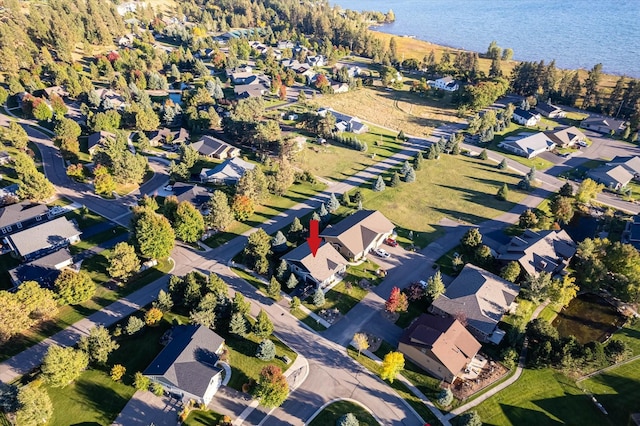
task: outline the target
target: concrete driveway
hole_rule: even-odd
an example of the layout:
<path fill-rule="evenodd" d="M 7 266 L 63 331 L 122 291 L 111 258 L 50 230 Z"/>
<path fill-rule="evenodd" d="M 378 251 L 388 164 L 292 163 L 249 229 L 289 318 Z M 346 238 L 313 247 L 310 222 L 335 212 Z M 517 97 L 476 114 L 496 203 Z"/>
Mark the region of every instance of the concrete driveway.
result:
<path fill-rule="evenodd" d="M 112 426 L 133 426 L 137 425 L 174 426 L 178 425 L 178 410 L 180 410 L 179 401 L 165 397 L 159 397 L 147 391 L 143 392 L 137 391 L 127 404 L 113 423 Z"/>

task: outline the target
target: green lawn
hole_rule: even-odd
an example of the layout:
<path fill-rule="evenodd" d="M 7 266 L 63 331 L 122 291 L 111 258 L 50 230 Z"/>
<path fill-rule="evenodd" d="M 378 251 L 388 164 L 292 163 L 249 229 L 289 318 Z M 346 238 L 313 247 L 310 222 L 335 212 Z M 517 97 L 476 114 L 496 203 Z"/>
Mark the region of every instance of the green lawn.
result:
<path fill-rule="evenodd" d="M 534 167 L 538 170 L 545 170 L 553 166 L 553 163 L 540 157 L 536 157 L 529 159 L 516 155 L 500 148 L 498 148 L 499 143 L 510 136 L 515 136 L 521 133 L 527 132 L 532 134 L 542 130 L 546 130 L 547 125 L 538 126 L 541 128 L 530 128 L 511 122 L 507 128 L 500 132 L 496 132 L 494 140 L 489 143 L 485 148 L 495 151 L 508 158 L 529 167 Z M 558 123 L 552 122 L 548 123 L 551 127 L 555 127 Z"/>
<path fill-rule="evenodd" d="M 407 402 L 425 421 L 435 425 L 440 423 L 423 402 L 419 398 L 412 394 L 404 384 L 398 380 L 394 380 L 393 384 L 386 382 L 395 390 L 397 394 Z M 371 359 L 364 355 L 358 355 L 357 351 L 349 347 L 347 351 L 350 356 L 376 375 L 380 375 L 381 366 Z"/>
<path fill-rule="evenodd" d="M 509 425 L 528 426 L 571 424 L 572 425 L 616 425 L 627 424 L 623 422 L 612 423 L 602 414 L 582 391 L 567 377 L 551 369 L 540 369 L 538 370 L 524 370 L 520 378 L 513 384 L 474 408 L 480 415 L 484 425 L 497 425 L 504 426 Z"/>
<path fill-rule="evenodd" d="M 298 309 L 290 313 L 295 317 L 311 328 L 312 330 L 319 331 L 323 331 L 327 329 L 325 327 L 314 319 L 308 314 L 301 309 Z"/>
<path fill-rule="evenodd" d="M 267 295 L 267 285 L 249 273 L 239 268 L 231 268 L 235 274 L 255 287 L 261 292 L 265 295 Z"/>
<path fill-rule="evenodd" d="M 311 143 L 302 151 L 296 155 L 295 163 L 299 167 L 310 172 L 315 175 L 338 181 L 345 180 L 358 172 L 391 156 L 403 149 L 403 145 L 401 141 L 396 140 L 397 133 L 371 126 L 369 133 L 357 135 L 346 132 L 342 135 L 346 137 L 353 137 L 368 144 L 367 152 L 361 152 L 332 141 L 323 146 Z"/>
<path fill-rule="evenodd" d="M 213 248 L 217 247 L 255 227 L 259 227 L 267 220 L 285 211 L 315 195 L 324 189 L 325 185 L 320 183 L 312 184 L 306 182 L 294 184 L 283 197 L 270 195 L 265 203 L 257 207 L 253 215 L 251 215 L 247 221 L 243 222 L 234 221 L 226 231 L 215 234 L 206 240 L 205 244 Z"/>
<path fill-rule="evenodd" d="M 29 330 L 21 335 L 15 337 L 0 346 L 0 360 L 5 360 L 33 345 L 72 325 L 76 322 L 154 281 L 168 272 L 173 264 L 167 260 L 161 261 L 157 266 L 142 273 L 126 285 L 113 290 L 108 289 L 101 285 L 107 277 L 104 271 L 106 260 L 102 253 L 85 261 L 85 268 L 92 262 L 91 274 L 98 285 L 94 298 L 80 305 L 72 306 L 64 306 L 60 308 L 55 318 Z"/>
<path fill-rule="evenodd" d="M 580 386 L 592 393 L 608 412 L 611 424 L 620 425 L 627 424 L 630 414 L 638 412 L 638 394 L 637 392 L 640 387 L 640 359 L 636 361 L 620 366 L 582 382 Z"/>
<path fill-rule="evenodd" d="M 211 426 L 219 424 L 223 417 L 224 416 L 211 410 L 203 411 L 199 410 L 191 411 L 185 422 L 181 423 L 185 426 L 202 426 L 204 425 Z"/>
<path fill-rule="evenodd" d="M 335 425 L 338 420 L 345 414 L 350 413 L 354 414 L 358 420 L 360 426 L 371 426 L 379 424 L 371 414 L 361 406 L 349 401 L 337 401 L 324 408 L 312 421 L 308 423 L 308 426 L 322 426 Z"/>
<path fill-rule="evenodd" d="M 371 190 L 369 185 L 362 189 L 365 208 L 379 210 L 397 225 L 414 231 L 414 237 L 418 234 L 426 238 L 422 244 L 437 238 L 440 234 L 437 224 L 444 217 L 471 223 L 479 223 L 509 210 L 517 203 L 526 197 L 526 194 L 517 190 L 516 186 L 522 177 L 509 171 L 500 171 L 494 162 L 461 156 L 443 155 L 439 160 L 425 160 L 421 170 L 416 173 L 416 182 L 412 183 L 401 182 L 398 188 L 387 187 L 384 191 L 376 192 Z M 495 196 L 502 183 L 508 183 L 510 191 L 507 201 L 500 201 Z M 386 173 L 385 177 L 388 184 L 391 173 Z"/>

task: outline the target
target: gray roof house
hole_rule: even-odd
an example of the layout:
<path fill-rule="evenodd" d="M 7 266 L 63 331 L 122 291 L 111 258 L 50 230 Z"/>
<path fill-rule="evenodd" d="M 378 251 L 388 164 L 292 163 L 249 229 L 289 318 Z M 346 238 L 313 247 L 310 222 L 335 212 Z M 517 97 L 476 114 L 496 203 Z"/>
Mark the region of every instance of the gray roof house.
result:
<path fill-rule="evenodd" d="M 239 156 L 241 150 L 217 138 L 208 135 L 203 137 L 199 141 L 191 143 L 190 147 L 197 151 L 201 155 L 208 157 L 220 159 L 224 160 L 228 158 Z"/>
<path fill-rule="evenodd" d="M 520 290 L 518 286 L 474 265 L 467 264 L 458 276 L 447 288 L 444 294 L 435 299 L 429 310 L 433 313 L 439 315 L 445 314 L 458 318 L 464 318 L 468 330 L 477 339 L 483 342 L 499 343 L 505 332 L 496 327 L 504 314 L 514 310 L 516 306 L 514 302 Z"/>
<path fill-rule="evenodd" d="M 17 203 L 0 208 L 0 235 L 7 235 L 30 227 L 37 223 L 50 219 L 49 212 L 49 208 L 44 204 L 37 204 L 26 201 Z"/>
<path fill-rule="evenodd" d="M 188 142 L 189 136 L 189 132 L 185 129 L 181 127 L 178 131 L 174 131 L 166 127 L 150 132 L 148 136 L 151 147 L 152 146 L 158 146 L 167 143 L 175 144 L 184 143 Z"/>
<path fill-rule="evenodd" d="M 332 245 L 327 243 L 322 243 L 315 256 L 312 255 L 308 244 L 302 244 L 282 257 L 287 263 L 291 271 L 297 276 L 303 280 L 312 281 L 322 288 L 327 286 L 339 279 L 346 272 L 346 261 Z"/>
<path fill-rule="evenodd" d="M 207 188 L 192 184 L 180 182 L 176 182 L 172 188 L 173 195 L 175 195 L 179 202 L 185 201 L 189 202 L 198 208 L 208 202 L 211 196 Z"/>
<path fill-rule="evenodd" d="M 613 190 L 619 190 L 625 187 L 635 176 L 622 165 L 618 164 L 607 164 L 602 166 L 592 169 L 587 172 L 587 176 L 598 183 L 602 183 L 606 187 Z"/>
<path fill-rule="evenodd" d="M 609 117 L 588 117 L 581 122 L 580 125 L 583 128 L 595 131 L 599 133 L 609 134 L 613 131 L 614 133 L 618 133 L 622 132 L 625 128 L 625 121 L 623 120 L 614 119 Z"/>
<path fill-rule="evenodd" d="M 336 121 L 335 127 L 338 132 L 344 131 L 351 132 L 357 134 L 367 133 L 369 129 L 359 118 L 350 116 L 336 111 L 331 108 L 320 108 L 318 111 L 318 115 L 325 117 L 327 113 L 331 113 L 335 117 Z"/>
<path fill-rule="evenodd" d="M 634 216 L 632 221 L 627 222 L 623 236 L 622 241 L 629 244 L 633 245 L 637 250 L 640 250 L 640 213 Z"/>
<path fill-rule="evenodd" d="M 540 114 L 535 113 L 529 110 L 525 110 L 521 108 L 516 108 L 513 113 L 512 120 L 522 125 L 530 127 L 537 125 L 541 118 Z"/>
<path fill-rule="evenodd" d="M 11 248 L 15 256 L 28 260 L 34 259 L 57 249 L 79 241 L 81 232 L 75 224 L 64 217 L 59 218 L 49 221 L 5 237 L 6 242 Z"/>
<path fill-rule="evenodd" d="M 395 228 L 394 224 L 385 217 L 381 212 L 374 210 L 360 210 L 342 220 L 338 223 L 323 230 L 320 235 L 324 240 L 332 245 L 347 259 L 359 259 L 363 257 L 371 250 L 380 246 L 384 240 L 392 234 Z"/>
<path fill-rule="evenodd" d="M 224 347 L 224 339 L 206 327 L 197 325 L 175 326 L 171 331 L 170 341 L 145 370 L 143 374 L 153 381 L 162 385 L 165 390 L 180 397 L 185 403 L 191 400 L 208 405 L 221 385 L 222 381 L 222 370 L 215 365 Z"/>
<path fill-rule="evenodd" d="M 250 163 L 237 157 L 229 159 L 212 169 L 202 168 L 200 175 L 201 182 L 221 184 L 236 184 L 247 170 L 252 170 L 255 168 L 255 164 Z"/>
<path fill-rule="evenodd" d="M 576 244 L 564 230 L 558 231 L 553 230 L 536 232 L 531 230 L 527 230 L 520 236 L 513 237 L 509 243 L 504 247 L 500 248 L 497 259 L 503 262 L 515 261 L 519 263 L 523 271 L 530 276 L 534 276 L 541 272 L 547 272 L 553 275 L 562 273 L 576 252 Z"/>
<path fill-rule="evenodd" d="M 566 127 L 557 128 L 553 130 L 544 132 L 545 135 L 554 142 L 558 146 L 562 147 L 573 146 L 582 141 L 586 140 L 584 133 L 577 128 L 573 126 L 564 126 Z"/>
<path fill-rule="evenodd" d="M 88 150 L 89 154 L 93 156 L 98 148 L 108 139 L 112 139 L 115 140 L 116 136 L 115 134 L 110 132 L 104 131 L 100 131 L 92 134 L 88 136 Z"/>
<path fill-rule="evenodd" d="M 520 133 L 517 135 L 509 137 L 499 143 L 499 147 L 523 157 L 528 158 L 532 158 L 544 152 L 553 150 L 556 146 L 555 142 L 544 133 L 539 132 L 534 134 L 528 133 Z"/>
<path fill-rule="evenodd" d="M 42 287 L 51 288 L 63 268 L 67 267 L 73 263 L 73 257 L 67 246 L 28 263 L 21 265 L 13 269 L 8 271 L 12 282 L 15 288 L 25 281 L 37 281 Z"/>
<path fill-rule="evenodd" d="M 566 112 L 559 107 L 547 102 L 540 102 L 535 107 L 536 111 L 546 117 L 551 118 L 562 118 L 566 116 Z"/>
<path fill-rule="evenodd" d="M 640 180 L 640 157 L 636 156 L 630 157 L 622 157 L 618 156 L 613 158 L 608 164 L 611 165 L 618 165 L 622 166 L 633 175 L 635 180 Z"/>

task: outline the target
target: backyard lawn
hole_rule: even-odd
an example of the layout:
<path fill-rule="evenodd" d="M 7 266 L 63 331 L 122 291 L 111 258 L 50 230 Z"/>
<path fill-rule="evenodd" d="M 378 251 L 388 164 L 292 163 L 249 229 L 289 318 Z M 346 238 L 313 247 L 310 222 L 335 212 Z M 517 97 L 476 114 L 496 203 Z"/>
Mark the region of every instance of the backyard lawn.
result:
<path fill-rule="evenodd" d="M 320 145 L 313 143 L 308 143 L 305 149 L 296 154 L 295 162 L 298 167 L 315 175 L 337 181 L 342 181 L 378 162 L 395 154 L 403 149 L 403 143 L 395 139 L 398 133 L 371 126 L 369 132 L 357 135 L 347 132 L 343 132 L 343 137 L 351 137 L 367 143 L 369 149 L 364 153 L 332 141 L 325 145 Z"/>
<path fill-rule="evenodd" d="M 324 408 L 312 421 L 308 423 L 308 426 L 320 426 L 335 425 L 338 420 L 344 415 L 348 413 L 354 414 L 358 420 L 360 426 L 373 426 L 379 424 L 371 414 L 361 406 L 349 401 L 337 401 Z"/>
<path fill-rule="evenodd" d="M 268 199 L 263 205 L 257 206 L 253 215 L 251 215 L 247 221 L 243 222 L 234 221 L 226 231 L 215 234 L 206 240 L 205 244 L 213 248 L 217 247 L 244 233 L 255 227 L 259 227 L 269 219 L 285 211 L 315 195 L 324 189 L 325 185 L 320 183 L 312 184 L 306 182 L 294 184 L 283 197 L 270 195 Z"/>
<path fill-rule="evenodd" d="M 526 197 L 526 194 L 517 190 L 516 186 L 522 177 L 509 171 L 500 171 L 493 162 L 462 156 L 442 155 L 439 160 L 425 160 L 421 170 L 416 172 L 416 181 L 412 183 L 401 182 L 399 186 L 394 188 L 388 186 L 384 191 L 376 192 L 368 188 L 363 188 L 364 207 L 368 209 L 380 210 L 384 215 L 397 225 L 414 231 L 414 236 L 428 234 L 431 240 L 437 237 L 438 228 L 436 224 L 444 217 L 476 224 L 510 210 L 517 203 Z M 508 183 L 510 191 L 507 201 L 500 201 L 495 196 L 502 183 Z M 391 173 L 386 173 L 385 178 L 388 184 Z"/>
<path fill-rule="evenodd" d="M 484 402 L 475 408 L 481 417 L 484 424 L 505 426 L 509 425 L 528 426 L 571 424 L 576 425 L 601 425 L 626 424 L 626 420 L 622 422 L 613 423 L 602 414 L 583 392 L 572 381 L 562 374 L 551 369 L 546 368 L 537 370 L 525 369 L 519 379 L 513 384 Z"/>

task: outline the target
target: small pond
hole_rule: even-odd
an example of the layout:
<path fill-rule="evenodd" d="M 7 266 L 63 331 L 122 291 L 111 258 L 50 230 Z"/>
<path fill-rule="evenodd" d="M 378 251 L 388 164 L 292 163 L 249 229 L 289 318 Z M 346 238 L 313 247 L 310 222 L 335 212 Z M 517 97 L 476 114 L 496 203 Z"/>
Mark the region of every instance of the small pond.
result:
<path fill-rule="evenodd" d="M 598 341 L 602 342 L 620 326 L 624 323 L 625 319 L 617 310 L 598 295 L 590 294 L 582 294 L 573 299 L 567 307 L 561 311 L 553 322 L 553 326 L 557 329 L 560 337 L 567 337 L 571 335 L 575 336 L 578 341 L 583 344 L 593 341 Z"/>

